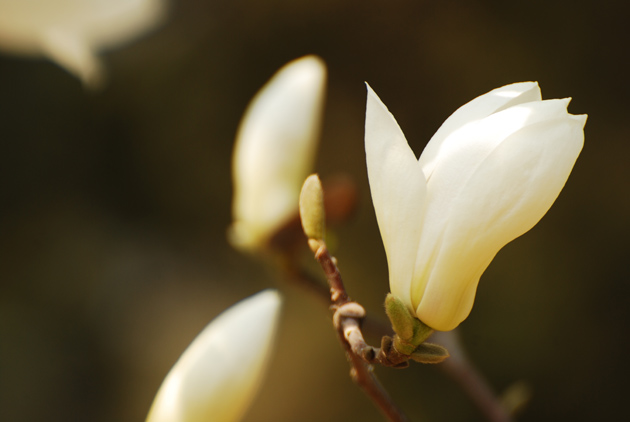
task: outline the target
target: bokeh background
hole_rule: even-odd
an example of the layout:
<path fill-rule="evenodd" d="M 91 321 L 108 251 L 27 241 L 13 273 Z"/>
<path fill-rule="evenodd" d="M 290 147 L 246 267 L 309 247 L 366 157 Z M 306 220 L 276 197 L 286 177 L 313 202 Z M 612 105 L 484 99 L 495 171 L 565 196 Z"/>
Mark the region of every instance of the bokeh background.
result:
<path fill-rule="evenodd" d="M 547 216 L 532 231 L 503 249 L 482 278 L 473 312 L 460 328 L 470 356 L 498 393 L 518 381 L 525 381 L 534 394 L 518 421 L 621 420 L 627 415 L 629 294 L 628 245 L 630 215 L 629 28 L 630 4 L 613 0 L 572 2 L 556 1 L 424 0 L 302 0 L 174 0 L 167 24 L 140 40 L 103 56 L 108 69 L 108 85 L 99 92 L 86 92 L 77 79 L 49 61 L 0 55 L 0 421 L 142 421 L 162 380 L 179 355 L 208 321 L 237 300 L 267 287 L 279 288 L 286 298 L 276 354 L 263 390 L 244 420 L 249 421 L 381 421 L 381 416 L 349 379 L 347 364 L 333 331 L 328 310 L 306 292 L 283 281 L 271 267 L 235 252 L 224 237 L 230 221 L 230 162 L 234 136 L 241 115 L 250 98 L 281 65 L 311 52 L 322 56 L 330 70 L 325 120 L 317 168 L 324 179 L 340 172 L 354 179 L 360 193 L 355 217 L 335 232 L 336 253 L 350 294 L 364 304 L 373 318 L 384 318 L 381 304 L 387 291 L 387 265 L 369 196 L 363 150 L 364 84 L 367 80 L 391 109 L 418 154 L 442 121 L 459 106 L 494 87 L 517 81 L 539 80 L 545 99 L 572 96 L 571 113 L 589 113 L 584 150 L 565 189 Z M 482 417 L 462 392 L 436 367 L 417 364 L 406 370 L 376 369 L 397 402 L 414 421 L 482 421 Z"/>

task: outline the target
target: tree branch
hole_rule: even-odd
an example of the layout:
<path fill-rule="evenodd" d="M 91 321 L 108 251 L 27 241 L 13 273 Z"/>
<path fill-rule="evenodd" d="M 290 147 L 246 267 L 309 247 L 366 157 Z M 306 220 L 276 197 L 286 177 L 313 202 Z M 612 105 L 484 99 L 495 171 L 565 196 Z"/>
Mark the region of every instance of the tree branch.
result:
<path fill-rule="evenodd" d="M 512 422 L 512 419 L 508 411 L 499 400 L 483 377 L 475 368 L 466 355 L 462 346 L 456 329 L 448 332 L 439 332 L 435 333 L 433 338 L 438 340 L 442 344 L 446 346 L 451 354 L 450 358 L 438 365 L 446 374 L 452 378 L 469 397 L 486 418 L 489 422 Z"/>
<path fill-rule="evenodd" d="M 333 322 L 348 359 L 351 365 L 351 378 L 368 396 L 390 422 L 407 422 L 407 418 L 395 404 L 375 376 L 371 362 L 377 361 L 376 357 L 380 354 L 380 350 L 368 345 L 365 341 L 360 328 L 365 315 L 365 309 L 357 303 L 350 301 L 334 258 L 329 253 L 324 241 L 309 240 L 309 244 L 324 272 L 330 288 L 331 307 L 334 312 Z"/>

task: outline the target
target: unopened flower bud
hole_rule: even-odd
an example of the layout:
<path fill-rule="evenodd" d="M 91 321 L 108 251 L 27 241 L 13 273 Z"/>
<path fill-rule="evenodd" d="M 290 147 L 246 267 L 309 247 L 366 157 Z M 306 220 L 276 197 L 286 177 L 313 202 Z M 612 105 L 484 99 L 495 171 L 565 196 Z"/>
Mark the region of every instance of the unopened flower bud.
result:
<path fill-rule="evenodd" d="M 285 224 L 297 216 L 300 189 L 305 178 L 312 170 L 320 129 L 323 106 L 326 71 L 323 61 L 315 56 L 307 56 L 291 62 L 280 69 L 252 100 L 245 113 L 238 130 L 233 159 L 234 196 L 232 209 L 233 223 L 228 232 L 229 240 L 234 247 L 246 251 L 260 251 L 266 247 L 270 239 Z"/>
<path fill-rule="evenodd" d="M 325 219 L 324 196 L 321 182 L 317 174 L 312 174 L 305 180 L 300 194 L 299 205 L 300 216 L 304 232 L 308 239 L 312 239 L 319 240 L 324 238 L 325 234 Z"/>
<path fill-rule="evenodd" d="M 266 290 L 242 301 L 233 306 L 214 319 L 197 337 L 184 352 L 168 374 L 157 393 L 147 418 L 145 422 L 236 422 L 241 419 L 260 386 L 263 375 L 271 356 L 271 348 L 276 331 L 281 301 L 278 291 Z"/>

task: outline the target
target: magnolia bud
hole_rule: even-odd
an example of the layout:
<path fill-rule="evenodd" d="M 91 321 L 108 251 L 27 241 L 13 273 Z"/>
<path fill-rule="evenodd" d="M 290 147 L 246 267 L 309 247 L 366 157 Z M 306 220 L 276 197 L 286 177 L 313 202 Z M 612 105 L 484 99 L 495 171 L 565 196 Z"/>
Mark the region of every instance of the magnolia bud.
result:
<path fill-rule="evenodd" d="M 286 223 L 297 216 L 300 189 L 305 178 L 312 170 L 320 128 L 323 106 L 326 69 L 322 60 L 315 56 L 306 56 L 289 63 L 279 70 L 251 101 L 240 124 L 234 149 L 233 164 L 234 195 L 232 210 L 234 221 L 228 232 L 229 239 L 234 247 L 247 251 L 258 251 L 265 248 L 271 237 Z"/>
<path fill-rule="evenodd" d="M 305 180 L 300 194 L 299 205 L 300 216 L 304 232 L 308 239 L 313 239 L 317 240 L 324 239 L 325 233 L 325 219 L 324 196 L 321 182 L 317 174 L 312 174 Z"/>
<path fill-rule="evenodd" d="M 281 300 L 277 291 L 267 290 L 241 301 L 225 311 L 211 322 L 197 337 L 184 352 L 166 377 L 155 398 L 147 418 L 145 422 L 236 422 L 240 420 L 254 397 L 261 383 L 263 375 L 271 356 L 271 349 L 277 325 Z"/>

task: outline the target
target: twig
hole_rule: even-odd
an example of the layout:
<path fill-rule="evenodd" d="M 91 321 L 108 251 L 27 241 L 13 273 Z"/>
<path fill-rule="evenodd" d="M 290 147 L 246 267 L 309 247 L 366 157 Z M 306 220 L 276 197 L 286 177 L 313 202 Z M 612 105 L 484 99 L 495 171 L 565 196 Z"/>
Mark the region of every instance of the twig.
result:
<path fill-rule="evenodd" d="M 326 276 L 330 289 L 331 300 L 334 306 L 338 307 L 345 304 L 349 301 L 340 273 L 336 265 L 335 260 L 330 254 L 323 240 L 309 240 L 309 245 L 315 252 L 315 258 L 322 268 Z"/>
<path fill-rule="evenodd" d="M 408 421 L 407 417 L 401 412 L 384 389 L 374 374 L 372 365 L 366 363 L 359 356 L 352 352 L 348 343 L 342 340 L 349 362 L 351 363 L 350 375 L 354 382 L 362 389 L 381 411 L 390 422 L 404 422 Z"/>
<path fill-rule="evenodd" d="M 335 327 L 352 366 L 351 377 L 380 409 L 390 408 L 391 400 L 374 375 L 370 364 L 379 364 L 390 367 L 401 368 L 408 366 L 408 357 L 397 353 L 391 346 L 389 326 L 367 318 L 363 309 L 359 304 L 350 301 L 334 258 L 329 253 L 325 245 L 317 243 L 315 250 L 316 258 L 324 270 L 330 288 L 325 287 L 318 279 L 294 265 L 295 259 L 287 259 L 284 268 L 290 279 L 301 284 L 315 293 L 317 297 L 328 303 L 332 300 L 333 304 Z M 511 416 L 501 404 L 482 376 L 465 355 L 455 332 L 439 332 L 434 334 L 434 339 L 445 346 L 452 355 L 438 366 L 459 385 L 489 422 L 512 422 Z M 363 338 L 364 322 L 371 322 L 376 335 L 384 337 L 381 346 L 377 348 L 367 344 Z M 394 407 L 399 416 L 390 416 L 384 409 L 383 411 L 390 420 L 404 420 L 405 416 Z M 381 403 L 383 396 L 385 401 Z"/>
<path fill-rule="evenodd" d="M 512 422 L 512 418 L 508 412 L 500 402 L 483 377 L 472 364 L 464 352 L 459 340 L 456 330 L 453 331 L 436 333 L 433 337 L 438 337 L 440 342 L 446 346 L 451 354 L 451 357 L 440 364 L 439 367 L 457 383 L 490 422 Z"/>
<path fill-rule="evenodd" d="M 331 308 L 335 311 L 333 321 L 339 337 L 351 366 L 351 377 L 357 384 L 369 397 L 390 422 L 405 422 L 409 420 L 394 403 L 374 374 L 372 365 L 368 362 L 374 361 L 381 351 L 366 344 L 361 331 L 361 324 L 365 316 L 365 309 L 355 302 L 351 302 L 348 296 L 334 258 L 329 253 L 324 241 L 312 241 L 308 244 L 315 253 L 315 257 L 324 271 L 330 288 Z"/>
<path fill-rule="evenodd" d="M 386 366 L 400 368 L 408 366 L 409 357 L 398 353 L 392 346 L 392 337 L 384 336 L 380 349 L 365 343 L 361 328 L 365 315 L 365 310 L 358 303 L 350 301 L 334 258 L 329 253 L 323 241 L 311 242 L 310 247 L 315 250 L 315 257 L 324 271 L 330 287 L 330 292 L 334 311 L 334 324 L 352 367 L 351 374 L 353 379 L 366 393 L 391 421 L 405 421 L 405 416 L 395 406 L 372 372 L 372 364 L 376 363 Z M 490 422 L 512 422 L 511 418 L 483 378 L 466 357 L 454 332 L 435 334 L 452 354 L 451 358 L 445 360 L 440 366 L 466 393 Z"/>

